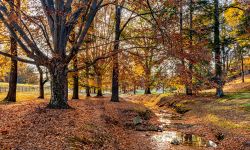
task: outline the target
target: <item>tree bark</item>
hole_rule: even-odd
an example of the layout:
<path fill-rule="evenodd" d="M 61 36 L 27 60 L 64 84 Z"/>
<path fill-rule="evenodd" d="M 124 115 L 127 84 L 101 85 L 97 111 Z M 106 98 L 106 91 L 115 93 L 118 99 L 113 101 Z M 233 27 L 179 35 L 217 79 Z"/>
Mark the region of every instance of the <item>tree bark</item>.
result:
<path fill-rule="evenodd" d="M 144 94 L 151 94 L 151 67 L 147 64 L 149 63 L 146 63 L 145 74 L 145 82 L 146 80 L 145 90 Z"/>
<path fill-rule="evenodd" d="M 58 109 L 66 109 L 70 108 L 70 107 L 67 102 L 68 98 L 68 87 L 67 70 L 67 66 L 62 66 L 61 64 L 63 63 L 58 63 L 49 68 L 51 79 L 51 98 L 50 102 L 48 106 L 49 108 Z"/>
<path fill-rule="evenodd" d="M 245 76 L 244 65 L 244 61 L 243 50 L 242 49 L 240 50 L 241 54 L 241 71 L 242 83 L 246 82 L 245 81 Z"/>
<path fill-rule="evenodd" d="M 215 59 L 215 63 L 216 81 L 217 85 L 216 90 L 216 95 L 219 97 L 223 97 L 224 95 L 223 89 L 222 72 L 221 52 L 220 45 L 220 33 L 219 28 L 220 30 L 219 13 L 219 4 L 218 0 L 214 0 L 214 43 Z"/>
<path fill-rule="evenodd" d="M 91 96 L 90 92 L 92 91 L 90 91 L 89 80 L 89 67 L 87 63 L 86 68 L 86 97 L 90 97 Z"/>
<path fill-rule="evenodd" d="M 189 3 L 190 7 L 189 5 L 190 9 L 190 16 L 189 20 L 190 19 L 189 26 L 190 30 L 189 28 L 189 41 L 190 51 L 191 51 L 193 44 L 193 30 L 192 32 L 193 28 L 193 0 L 190 0 L 190 5 Z M 192 84 L 193 76 L 192 72 L 193 74 L 193 65 L 191 61 L 189 61 L 188 68 L 189 69 L 188 84 L 186 86 L 186 95 L 192 95 L 193 93 Z"/>
<path fill-rule="evenodd" d="M 136 85 L 134 85 L 133 90 L 134 95 L 136 95 Z"/>
<path fill-rule="evenodd" d="M 79 99 L 79 78 L 78 71 L 76 72 L 75 73 L 73 77 L 73 94 L 72 99 Z M 76 69 L 78 68 L 78 62 L 77 55 L 73 60 L 73 68 Z"/>
<path fill-rule="evenodd" d="M 120 36 L 121 32 L 120 28 L 121 18 L 121 12 L 122 8 L 120 6 L 116 5 L 116 14 L 115 21 L 116 19 L 115 36 L 115 40 L 114 49 L 114 53 L 116 53 L 113 57 L 113 66 L 112 83 L 112 92 L 111 101 L 114 102 L 119 102 L 119 69 L 118 54 L 120 42 Z"/>
<path fill-rule="evenodd" d="M 17 80 L 17 73 L 18 67 L 17 60 L 11 58 L 11 67 L 10 71 L 9 86 L 9 90 L 7 95 L 5 99 L 3 100 L 11 102 L 16 102 L 16 98 Z M 19 9 L 21 5 L 20 0 L 14 1 L 16 0 L 11 0 L 10 3 L 11 3 L 10 10 L 12 17 L 15 17 L 17 14 L 17 18 L 20 14 L 18 13 L 14 13 L 16 12 L 14 11 Z M 14 37 L 10 36 L 10 49 L 11 55 L 16 57 L 18 56 L 17 51 L 17 42 Z M 15 5 L 17 6 L 15 10 Z"/>
<path fill-rule="evenodd" d="M 17 68 L 18 70 L 17 61 L 15 59 L 11 58 L 11 67 L 9 81 L 9 90 L 7 95 L 5 99 L 3 100 L 11 102 L 16 102 L 16 96 L 17 80 Z M 10 39 L 11 43 L 11 47 L 10 48 L 12 57 L 13 56 L 17 56 L 17 43 L 15 39 L 11 37 Z"/>
<path fill-rule="evenodd" d="M 97 87 L 98 85 L 97 89 L 98 87 L 97 92 L 97 97 L 102 97 L 103 96 L 102 89 L 102 78 L 101 74 L 97 74 Z"/>
<path fill-rule="evenodd" d="M 145 94 L 151 94 L 151 90 L 150 87 L 146 87 L 145 90 Z"/>
<path fill-rule="evenodd" d="M 45 83 L 49 80 L 47 75 L 46 73 L 46 78 L 44 81 L 43 75 L 43 71 L 38 65 L 37 67 L 39 74 L 40 79 L 39 80 L 39 97 L 37 98 L 42 99 L 44 99 L 44 87 Z"/>
<path fill-rule="evenodd" d="M 41 99 L 44 99 L 44 90 L 43 77 L 43 73 L 38 73 L 40 74 L 39 87 L 39 97 L 37 98 Z"/>

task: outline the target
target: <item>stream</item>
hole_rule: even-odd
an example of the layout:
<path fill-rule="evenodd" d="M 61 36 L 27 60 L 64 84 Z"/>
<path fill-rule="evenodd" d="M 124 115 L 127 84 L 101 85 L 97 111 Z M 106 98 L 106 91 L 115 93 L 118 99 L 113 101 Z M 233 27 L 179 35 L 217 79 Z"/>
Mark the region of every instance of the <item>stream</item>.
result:
<path fill-rule="evenodd" d="M 217 145 L 216 143 L 210 140 L 205 140 L 201 137 L 196 135 L 191 134 L 187 134 L 180 132 L 176 131 L 172 131 L 168 128 L 170 127 L 170 128 L 174 126 L 178 128 L 188 128 L 194 126 L 192 125 L 184 124 L 180 123 L 176 124 L 177 123 L 173 123 L 173 120 L 181 120 L 181 117 L 175 116 L 166 111 L 162 110 L 151 109 L 156 116 L 158 117 L 158 120 L 160 123 L 159 129 L 160 128 L 162 132 L 150 132 L 146 133 L 146 136 L 150 136 L 152 143 L 155 147 L 153 148 L 156 150 L 165 150 L 169 149 L 178 150 L 183 150 L 212 149 L 216 149 Z M 131 97 L 127 97 L 125 98 L 129 101 L 134 101 Z"/>
<path fill-rule="evenodd" d="M 162 130 L 162 132 L 158 132 L 151 134 L 150 138 L 151 136 L 152 141 L 156 147 L 155 149 L 159 150 L 174 149 L 202 149 L 210 147 L 215 149 L 217 146 L 217 144 L 212 141 L 207 141 L 200 137 L 192 134 L 185 134 L 180 132 L 174 131 L 169 131 L 168 127 L 172 125 L 171 120 L 172 115 L 166 112 L 162 111 L 154 111 L 154 112 L 159 119 L 160 124 L 161 123 L 160 127 Z M 182 124 L 180 124 L 184 127 L 188 127 L 188 125 Z"/>

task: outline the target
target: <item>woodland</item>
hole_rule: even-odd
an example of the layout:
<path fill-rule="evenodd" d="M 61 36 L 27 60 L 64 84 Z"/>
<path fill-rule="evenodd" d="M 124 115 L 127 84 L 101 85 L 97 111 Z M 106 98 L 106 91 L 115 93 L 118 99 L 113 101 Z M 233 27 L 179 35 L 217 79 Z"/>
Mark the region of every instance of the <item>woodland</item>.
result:
<path fill-rule="evenodd" d="M 8 150 L 17 149 L 30 150 L 59 149 L 90 150 L 94 149 L 127 150 L 164 150 L 168 149 L 179 150 L 213 149 L 230 150 L 250 150 L 250 1 L 246 0 L 0 0 L 0 150 Z"/>

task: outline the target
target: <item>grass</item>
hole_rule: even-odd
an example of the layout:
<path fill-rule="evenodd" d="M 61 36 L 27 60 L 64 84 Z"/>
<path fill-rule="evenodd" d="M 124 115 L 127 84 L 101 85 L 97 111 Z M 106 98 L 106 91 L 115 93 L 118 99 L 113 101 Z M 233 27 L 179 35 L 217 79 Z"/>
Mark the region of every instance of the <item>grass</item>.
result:
<path fill-rule="evenodd" d="M 250 130 L 250 125 L 249 125 L 244 122 L 240 122 L 236 123 L 230 120 L 223 118 L 219 117 L 218 115 L 212 114 L 208 114 L 206 117 L 207 120 L 213 124 L 219 126 L 223 128 L 230 129 L 241 128 L 245 129 Z"/>
<path fill-rule="evenodd" d="M 17 103 L 22 102 L 33 100 L 39 99 L 38 98 L 39 94 L 38 90 L 37 92 L 17 92 L 16 99 L 17 99 Z M 5 96 L 6 98 L 7 92 L 3 92 L 5 93 L 0 93 L 0 105 L 2 102 L 3 99 L 4 101 Z M 49 92 L 45 92 L 45 97 L 46 99 L 50 98 L 50 92 L 48 91 Z"/>
<path fill-rule="evenodd" d="M 19 84 L 18 82 L 17 86 L 30 87 L 38 87 L 38 85 L 30 84 Z M 0 87 L 8 87 L 9 85 L 9 83 L 5 82 L 0 82 Z"/>
<path fill-rule="evenodd" d="M 250 92 L 248 93 L 226 93 L 226 96 L 222 98 L 225 99 L 230 99 L 228 100 L 235 99 L 250 99 Z"/>
<path fill-rule="evenodd" d="M 250 113 L 250 103 L 245 103 L 247 104 L 243 104 L 241 105 L 245 111 L 249 111 Z"/>

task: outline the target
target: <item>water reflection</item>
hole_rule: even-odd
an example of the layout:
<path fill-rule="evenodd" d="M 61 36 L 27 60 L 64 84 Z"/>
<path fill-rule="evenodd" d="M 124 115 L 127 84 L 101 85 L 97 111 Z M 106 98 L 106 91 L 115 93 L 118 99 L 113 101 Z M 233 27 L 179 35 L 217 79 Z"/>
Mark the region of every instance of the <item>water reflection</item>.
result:
<path fill-rule="evenodd" d="M 163 132 L 156 135 L 152 136 L 153 141 L 154 140 L 158 143 L 164 143 L 168 142 L 171 143 L 172 141 L 176 141 L 183 145 L 190 146 L 194 146 L 203 147 L 207 146 L 207 142 L 202 139 L 201 137 L 190 134 L 184 134 L 179 132 L 169 131 L 163 131 Z"/>
<path fill-rule="evenodd" d="M 172 131 L 164 131 L 165 127 L 168 126 L 172 125 L 171 120 L 168 118 L 171 118 L 171 114 L 161 111 L 163 112 L 157 112 L 155 113 L 158 118 L 159 118 L 159 122 L 161 122 L 161 126 L 160 126 L 163 130 L 163 132 L 160 132 L 153 135 L 152 138 L 154 142 L 157 146 L 157 150 L 161 150 L 169 149 L 171 144 L 177 145 L 181 144 L 183 146 L 201 147 L 212 147 L 216 148 L 217 146 L 214 142 L 210 141 L 206 141 L 204 140 L 200 137 L 195 135 L 189 134 L 185 134 L 180 132 Z"/>

